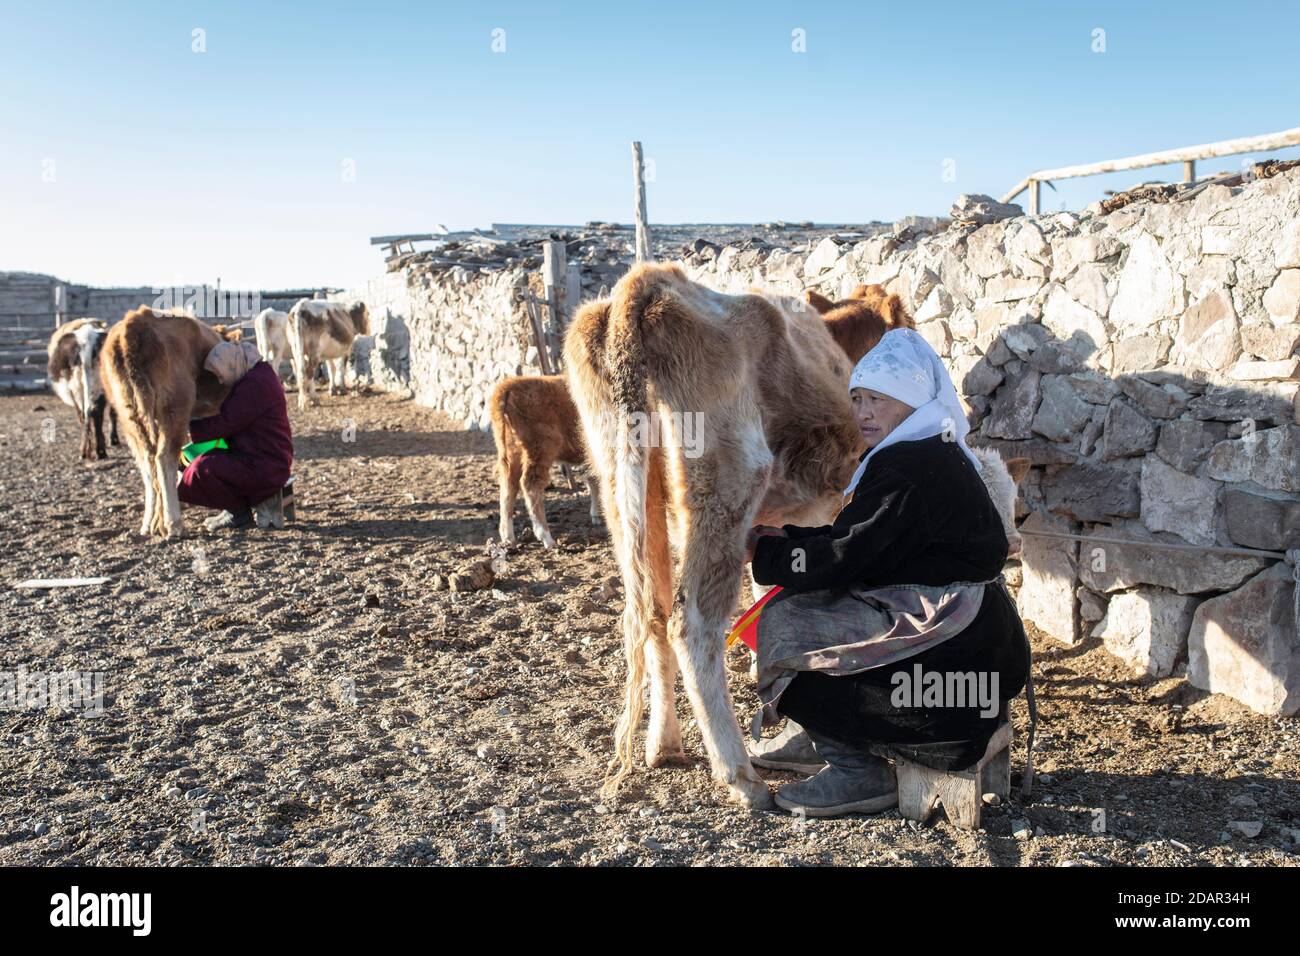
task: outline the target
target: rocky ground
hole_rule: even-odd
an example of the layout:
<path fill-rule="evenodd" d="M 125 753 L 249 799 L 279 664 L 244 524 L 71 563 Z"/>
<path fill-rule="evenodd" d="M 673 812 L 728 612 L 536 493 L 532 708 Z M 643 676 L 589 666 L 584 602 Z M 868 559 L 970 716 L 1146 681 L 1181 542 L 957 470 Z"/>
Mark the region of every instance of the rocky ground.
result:
<path fill-rule="evenodd" d="M 622 681 L 617 573 L 605 535 L 589 526 L 586 497 L 556 485 L 547 496 L 559 550 L 544 552 L 525 529 L 494 589 L 464 594 L 431 589 L 431 577 L 479 556 L 497 521 L 491 438 L 461 431 L 436 412 L 384 396 L 324 398 L 322 407 L 293 416 L 298 448 L 299 522 L 286 530 L 160 543 L 138 539 L 140 481 L 123 447 L 99 464 L 80 464 L 72 413 L 49 396 L 0 397 L 0 633 L 0 670 L 104 672 L 104 713 L 98 717 L 52 708 L 0 711 L 0 864 L 528 864 L 1295 865 L 1300 859 L 1300 740 L 1295 719 L 1268 719 L 1176 680 L 1134 679 L 1094 642 L 1068 649 L 1035 635 L 1042 774 L 1031 801 L 1012 800 L 987 812 L 983 832 L 909 825 L 895 814 L 803 822 L 781 813 L 751 813 L 720 805 L 692 724 L 686 732 L 694 767 L 638 772 L 616 806 L 598 798 Z M 16 590 L 17 580 L 108 574 L 102 586 L 48 591 Z M 752 713 L 753 688 L 738 655 L 731 675 L 742 719 Z"/>

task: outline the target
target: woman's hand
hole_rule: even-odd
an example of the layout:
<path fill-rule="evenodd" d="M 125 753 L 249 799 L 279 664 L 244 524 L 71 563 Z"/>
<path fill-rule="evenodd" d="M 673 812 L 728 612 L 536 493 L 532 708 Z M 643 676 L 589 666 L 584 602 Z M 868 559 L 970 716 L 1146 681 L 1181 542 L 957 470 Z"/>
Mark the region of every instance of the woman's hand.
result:
<path fill-rule="evenodd" d="M 765 525 L 752 526 L 747 535 L 745 543 L 744 563 L 752 562 L 755 549 L 758 538 L 768 535 L 785 537 L 784 529 Z"/>

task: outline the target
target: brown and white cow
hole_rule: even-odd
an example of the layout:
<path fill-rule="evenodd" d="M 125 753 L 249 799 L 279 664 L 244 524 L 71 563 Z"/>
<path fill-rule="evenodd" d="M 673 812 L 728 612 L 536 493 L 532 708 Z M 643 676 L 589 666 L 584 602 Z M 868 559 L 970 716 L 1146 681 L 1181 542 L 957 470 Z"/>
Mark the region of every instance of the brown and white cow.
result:
<path fill-rule="evenodd" d="M 144 483 L 144 511 L 140 534 L 179 537 L 184 531 L 177 488 L 179 451 L 188 442 L 188 425 L 191 418 L 216 414 L 228 391 L 203 365 L 209 351 L 222 337 L 211 327 L 191 316 L 156 312 L 142 305 L 108 330 L 101 356 L 101 374 L 107 398 L 117 413 Z"/>
<path fill-rule="evenodd" d="M 106 323 L 92 318 L 81 318 L 62 324 L 53 334 L 48 344 L 47 377 L 55 394 L 75 411 L 82 431 L 81 459 L 107 458 L 103 427 L 103 415 L 107 404 L 99 372 L 99 357 L 107 331 Z M 110 408 L 110 441 L 115 447 L 119 444 L 116 413 Z"/>
<path fill-rule="evenodd" d="M 288 312 L 268 308 L 261 311 L 254 319 L 254 331 L 258 350 L 264 360 L 268 362 L 279 376 L 282 363 L 286 358 L 292 360 L 287 334 Z"/>
<path fill-rule="evenodd" d="M 345 391 L 346 362 L 356 336 L 369 334 L 369 315 L 365 303 L 355 302 L 348 304 L 303 298 L 294 304 L 289 313 L 286 328 L 291 359 L 298 382 L 298 405 L 301 410 L 314 401 L 314 372 L 319 362 L 326 362 L 329 373 L 331 395 Z"/>
<path fill-rule="evenodd" d="M 563 375 L 510 377 L 494 386 L 489 402 L 493 434 L 496 446 L 500 500 L 499 534 L 503 544 L 515 544 L 513 521 L 516 498 L 522 482 L 525 505 L 535 535 L 548 550 L 556 546 L 545 517 L 544 493 L 554 462 L 585 466 L 584 477 L 591 497 L 590 510 L 592 523 L 599 526 L 598 487 L 594 475 L 588 465 L 578 414 Z"/>
<path fill-rule="evenodd" d="M 610 299 L 587 304 L 577 313 L 566 335 L 565 356 L 570 392 L 578 408 L 625 586 L 623 629 L 628 671 L 607 791 L 615 789 L 633 766 L 635 731 L 642 713 L 642 683 L 650 678 L 650 712 L 645 759 L 651 767 L 683 759 L 675 702 L 675 682 L 679 667 L 716 779 L 727 787 L 730 798 L 754 808 L 771 806 L 771 794 L 750 763 L 730 699 L 723 662 L 724 638 L 736 601 L 746 532 L 754 523 L 818 525 L 831 522 L 863 447 L 850 410 L 845 353 L 820 315 L 793 297 L 766 294 L 724 295 L 692 282 L 676 265 L 640 265 L 618 282 Z M 656 439 L 646 440 L 646 418 Z"/>

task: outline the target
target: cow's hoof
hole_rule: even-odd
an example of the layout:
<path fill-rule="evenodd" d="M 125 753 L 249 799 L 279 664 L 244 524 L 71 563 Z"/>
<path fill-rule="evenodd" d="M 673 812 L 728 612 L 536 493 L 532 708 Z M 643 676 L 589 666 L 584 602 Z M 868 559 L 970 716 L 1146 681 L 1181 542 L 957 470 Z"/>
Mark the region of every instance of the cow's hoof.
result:
<path fill-rule="evenodd" d="M 675 749 L 661 749 L 647 752 L 646 765 L 652 769 L 671 766 L 680 766 L 690 764 L 690 759 L 680 747 Z"/>
<path fill-rule="evenodd" d="M 773 810 L 777 807 L 772 794 L 766 783 L 760 781 L 741 781 L 728 787 L 730 801 L 738 805 L 753 811 L 762 811 Z"/>

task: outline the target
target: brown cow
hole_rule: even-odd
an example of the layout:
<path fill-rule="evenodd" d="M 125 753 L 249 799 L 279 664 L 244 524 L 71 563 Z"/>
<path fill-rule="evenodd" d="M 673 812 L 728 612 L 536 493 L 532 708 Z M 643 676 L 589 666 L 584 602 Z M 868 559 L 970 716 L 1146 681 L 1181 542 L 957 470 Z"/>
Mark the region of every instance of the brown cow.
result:
<path fill-rule="evenodd" d="M 118 414 L 144 484 L 144 512 L 140 534 L 179 537 L 184 531 L 177 488 L 179 451 L 188 441 L 188 424 L 191 419 L 217 413 L 228 391 L 203 365 L 209 350 L 222 339 L 214 329 L 191 316 L 156 312 L 142 305 L 109 330 L 101 356 L 101 373 L 107 398 Z"/>
<path fill-rule="evenodd" d="M 877 344 L 886 331 L 896 328 L 914 328 L 914 324 L 898 295 L 886 292 L 880 284 L 857 285 L 847 300 L 834 302 L 813 290 L 805 291 L 806 301 L 821 314 L 832 335 L 853 364 Z"/>
<path fill-rule="evenodd" d="M 522 479 L 525 506 L 531 520 L 534 534 L 547 549 L 554 548 L 556 544 L 547 524 L 544 505 L 544 492 L 554 462 L 586 466 L 587 459 L 577 410 L 571 399 L 563 375 L 512 377 L 499 382 L 494 388 L 489 401 L 493 435 L 497 450 L 500 493 L 500 539 L 505 544 L 515 544 L 513 521 L 516 498 Z M 598 492 L 594 474 L 586 467 L 585 479 L 591 498 L 590 513 L 593 524 L 599 525 Z"/>
<path fill-rule="evenodd" d="M 625 585 L 624 642 L 628 665 L 623 713 L 616 731 L 616 768 L 607 785 L 612 790 L 632 768 L 634 734 L 642 711 L 642 685 L 648 669 L 651 688 L 646 760 L 652 767 L 684 758 L 673 689 L 679 665 L 716 779 L 728 786 L 730 797 L 754 808 L 771 806 L 771 793 L 751 765 L 730 700 L 723 663 L 724 637 L 736 601 L 745 535 L 753 523 L 818 525 L 830 522 L 862 448 L 850 406 L 843 352 L 818 314 L 793 297 L 761 294 L 723 295 L 690 281 L 676 265 L 639 265 L 615 286 L 612 299 L 590 303 L 578 311 L 566 335 L 565 354 L 570 392 L 580 414 Z M 680 557 L 680 572 L 675 576 L 669 538 Z"/>
<path fill-rule="evenodd" d="M 98 368 L 100 354 L 106 334 L 106 324 L 96 319 L 82 318 L 62 324 L 53 334 L 47 346 L 47 377 L 56 395 L 75 410 L 82 432 L 81 458 L 88 460 L 107 457 L 102 424 L 106 402 Z M 110 407 L 111 444 L 119 445 L 116 414 Z"/>
<path fill-rule="evenodd" d="M 329 377 L 331 394 L 344 394 L 346 387 L 346 364 L 356 337 L 369 334 L 369 314 L 366 305 L 360 301 L 342 303 L 302 298 L 292 306 L 287 318 L 286 331 L 294 372 L 298 380 L 298 406 L 301 410 L 314 403 L 315 371 L 320 362 L 325 361 Z"/>

